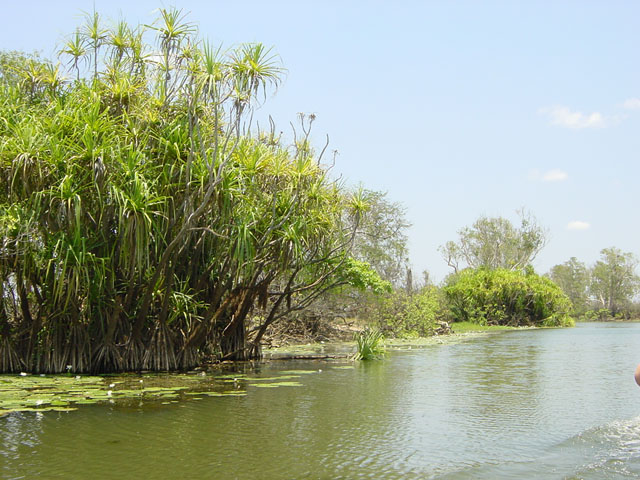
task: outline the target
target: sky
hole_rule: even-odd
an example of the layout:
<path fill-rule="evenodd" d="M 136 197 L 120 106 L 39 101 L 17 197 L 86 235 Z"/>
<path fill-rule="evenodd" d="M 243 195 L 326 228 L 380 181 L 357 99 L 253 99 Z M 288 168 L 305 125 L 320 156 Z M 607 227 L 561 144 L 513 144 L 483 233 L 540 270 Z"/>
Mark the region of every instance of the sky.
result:
<path fill-rule="evenodd" d="M 411 264 L 416 278 L 425 269 L 438 282 L 450 272 L 437 247 L 457 238 L 457 232 L 482 216 L 503 216 L 517 224 L 517 209 L 527 209 L 548 231 L 548 243 L 533 263 L 540 274 L 573 256 L 591 266 L 598 258 L 601 249 L 614 246 L 640 257 L 640 60 L 640 1 L 390 1 L 329 0 L 315 1 L 185 1 L 164 2 L 108 0 L 1 1 L 4 24 L 0 32 L 0 50 L 35 51 L 53 59 L 64 38 L 82 23 L 82 12 L 94 10 L 113 21 L 123 17 L 132 24 L 153 22 L 158 7 L 176 6 L 198 25 L 200 36 L 228 48 L 244 42 L 261 42 L 276 51 L 288 73 L 278 91 L 261 106 L 261 114 L 271 114 L 280 129 L 287 132 L 299 112 L 316 114 L 312 136 L 321 148 L 327 135 L 338 154 L 333 173 L 349 185 L 387 192 L 387 198 L 406 207 Z"/>

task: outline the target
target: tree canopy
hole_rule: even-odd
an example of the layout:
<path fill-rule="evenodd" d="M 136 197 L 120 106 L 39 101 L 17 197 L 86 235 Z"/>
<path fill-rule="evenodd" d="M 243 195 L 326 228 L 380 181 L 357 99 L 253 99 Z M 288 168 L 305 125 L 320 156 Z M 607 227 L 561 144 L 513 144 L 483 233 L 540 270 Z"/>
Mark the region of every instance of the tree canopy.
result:
<path fill-rule="evenodd" d="M 514 270 L 522 269 L 529 265 L 546 244 L 546 232 L 532 215 L 519 211 L 520 226 L 516 227 L 507 219 L 500 217 L 491 218 L 483 216 L 476 220 L 471 227 L 465 227 L 459 231 L 459 238 L 457 242 L 450 241 L 440 248 L 441 253 L 449 266 L 456 272 L 465 267 L 494 269 L 499 268 Z"/>
<path fill-rule="evenodd" d="M 12 56 L 11 74 L 0 78 L 0 371 L 73 371 L 193 368 L 206 354 L 226 359 L 243 359 L 258 355 L 260 339 L 269 324 L 304 306 L 336 283 L 351 281 L 361 268 L 347 276 L 342 271 L 366 202 L 360 192 L 350 193 L 330 178 L 308 137 L 313 118 L 302 117 L 302 133 L 288 146 L 272 130 L 258 131 L 252 126 L 252 112 L 279 83 L 283 69 L 277 56 L 261 44 L 244 44 L 226 51 L 198 38 L 195 27 L 178 9 L 160 9 L 160 17 L 150 26 L 133 26 L 121 21 L 106 29 L 98 13 L 90 14 L 61 49 L 61 57 L 75 79 L 64 79 L 60 65 Z M 248 316 L 259 310 L 256 322 L 248 330 Z M 144 43 L 148 33 L 155 33 L 155 44 Z"/>
<path fill-rule="evenodd" d="M 638 261 L 631 252 L 622 252 L 619 248 L 612 247 L 601 250 L 601 259 L 596 262 L 592 269 L 591 276 L 590 292 L 601 307 L 607 309 L 613 317 L 630 303 L 634 296 L 640 289 L 640 278 L 635 272 Z"/>
<path fill-rule="evenodd" d="M 404 282 L 408 264 L 407 229 L 411 226 L 406 217 L 406 209 L 400 204 L 389 200 L 386 193 L 377 191 L 365 190 L 363 194 L 367 204 L 367 211 L 356 230 L 352 255 L 356 258 L 369 263 L 382 279 L 397 287 Z"/>
<path fill-rule="evenodd" d="M 590 274 L 589 270 L 583 262 L 578 261 L 575 257 L 571 257 L 568 261 L 562 264 L 553 266 L 548 276 L 562 289 L 572 302 L 574 312 L 578 314 L 584 313 L 588 307 L 589 296 Z"/>
<path fill-rule="evenodd" d="M 572 301 L 574 308 L 574 313 L 589 318 L 603 318 L 632 315 L 634 297 L 640 290 L 640 277 L 635 273 L 638 262 L 635 256 L 629 252 L 624 252 L 615 247 L 604 248 L 600 253 L 602 257 L 592 266 L 588 267 L 574 257 L 562 264 L 554 266 L 547 275 L 562 288 Z"/>

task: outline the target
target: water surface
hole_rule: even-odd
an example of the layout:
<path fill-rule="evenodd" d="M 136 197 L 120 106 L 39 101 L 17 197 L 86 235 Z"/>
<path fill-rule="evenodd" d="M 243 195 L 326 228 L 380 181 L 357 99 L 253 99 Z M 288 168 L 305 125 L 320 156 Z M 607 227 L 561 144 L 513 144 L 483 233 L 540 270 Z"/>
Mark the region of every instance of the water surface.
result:
<path fill-rule="evenodd" d="M 146 402 L 88 405 L 71 412 L 13 413 L 0 419 L 0 478 L 59 478 L 338 479 L 493 479 L 497 478 L 576 479 L 619 479 L 640 477 L 640 390 L 633 380 L 633 372 L 640 359 L 640 324 L 582 324 L 572 329 L 534 330 L 496 333 L 457 343 L 391 351 L 386 361 L 355 364 L 343 361 L 276 361 L 263 365 L 238 382 L 247 396 L 190 398 L 183 394 L 177 403 Z M 271 378 L 293 369 L 305 370 L 288 386 L 260 389 L 249 381 L 252 377 Z"/>

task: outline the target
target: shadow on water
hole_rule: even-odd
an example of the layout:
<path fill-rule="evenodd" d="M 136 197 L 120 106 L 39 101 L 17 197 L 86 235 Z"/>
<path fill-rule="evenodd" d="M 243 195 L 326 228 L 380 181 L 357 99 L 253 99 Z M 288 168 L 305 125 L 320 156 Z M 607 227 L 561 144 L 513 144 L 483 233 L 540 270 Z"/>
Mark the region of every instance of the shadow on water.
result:
<path fill-rule="evenodd" d="M 240 396 L 187 395 L 186 391 L 170 402 L 153 402 L 139 406 L 81 405 L 76 412 L 16 412 L 0 419 L 0 478 L 176 478 L 447 479 L 619 479 L 640 477 L 640 390 L 633 381 L 633 371 L 640 358 L 640 325 L 613 325 L 589 324 L 570 329 L 505 332 L 455 344 L 433 345 L 417 349 L 391 352 L 386 360 L 377 362 L 319 361 L 281 361 L 240 372 L 222 380 L 247 393 Z"/>

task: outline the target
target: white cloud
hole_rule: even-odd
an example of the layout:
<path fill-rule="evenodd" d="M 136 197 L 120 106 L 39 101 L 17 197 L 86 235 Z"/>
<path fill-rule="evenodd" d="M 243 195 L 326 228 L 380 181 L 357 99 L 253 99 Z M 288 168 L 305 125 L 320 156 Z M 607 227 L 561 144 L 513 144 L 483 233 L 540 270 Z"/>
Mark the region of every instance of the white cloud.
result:
<path fill-rule="evenodd" d="M 554 106 L 540 109 L 539 112 L 548 116 L 551 124 L 556 126 L 573 129 L 596 128 L 602 128 L 606 126 L 605 118 L 601 113 L 597 112 L 586 114 L 576 111 L 571 111 L 567 106 Z"/>
<path fill-rule="evenodd" d="M 590 224 L 588 222 L 580 221 L 575 220 L 577 221 L 572 221 L 568 223 L 566 228 L 569 230 L 586 230 L 590 228 Z"/>
<path fill-rule="evenodd" d="M 640 110 L 640 98 L 630 98 L 626 100 L 625 100 L 623 104 L 623 108 L 630 110 Z"/>
<path fill-rule="evenodd" d="M 553 169 L 548 171 L 543 175 L 542 179 L 547 182 L 555 182 L 567 180 L 568 176 L 566 172 L 559 169 Z"/>

